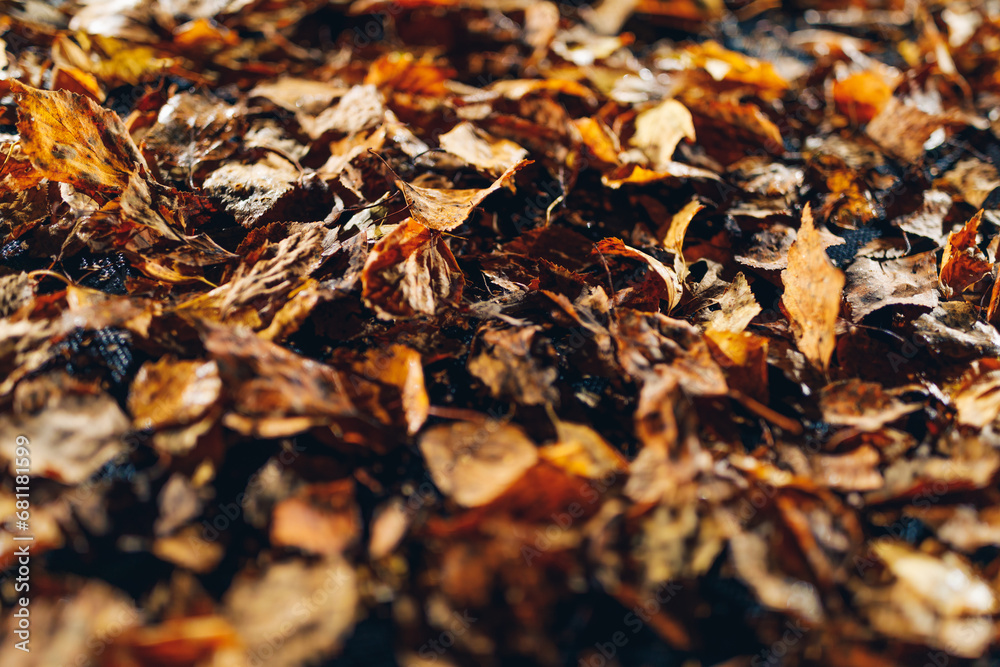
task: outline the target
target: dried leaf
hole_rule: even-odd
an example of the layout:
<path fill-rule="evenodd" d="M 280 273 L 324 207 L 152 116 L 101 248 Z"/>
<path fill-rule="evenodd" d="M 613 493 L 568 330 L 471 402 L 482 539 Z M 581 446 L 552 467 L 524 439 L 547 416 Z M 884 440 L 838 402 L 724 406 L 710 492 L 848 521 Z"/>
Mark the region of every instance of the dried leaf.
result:
<path fill-rule="evenodd" d="M 46 477 L 67 484 L 77 484 L 86 480 L 109 461 L 126 450 L 127 446 L 123 438 L 129 428 L 129 421 L 113 398 L 102 392 L 88 395 L 68 392 L 51 387 L 54 392 L 47 397 L 45 409 L 34 413 L 0 414 L 0 453 L 9 463 L 13 472 L 17 437 L 24 435 L 32 442 L 30 475 Z"/>
<path fill-rule="evenodd" d="M 789 314 L 798 347 L 810 362 L 824 370 L 828 368 L 835 346 L 835 328 L 840 308 L 841 295 L 845 282 L 844 274 L 833 266 L 824 250 L 820 235 L 814 226 L 809 206 L 803 210 L 802 221 L 798 236 L 788 250 L 788 268 L 781 272 L 781 276 L 785 289 L 782 302 Z"/>
<path fill-rule="evenodd" d="M 295 495 L 275 505 L 270 534 L 271 542 L 276 545 L 297 548 L 307 553 L 330 557 L 342 555 L 360 536 L 361 529 L 359 511 L 354 500 L 354 487 L 351 479 L 310 485 L 302 489 Z"/>
<path fill-rule="evenodd" d="M 738 273 L 722 295 L 716 300 L 721 309 L 711 312 L 706 329 L 706 333 L 711 336 L 713 332 L 726 332 L 736 334 L 742 332 L 761 311 L 760 307 L 743 273 Z"/>
<path fill-rule="evenodd" d="M 462 225 L 476 207 L 480 205 L 486 197 L 502 187 L 506 186 L 516 172 L 532 162 L 528 160 L 522 160 L 510 166 L 486 189 L 448 189 L 426 188 L 412 185 L 397 179 L 396 184 L 403 192 L 409 206 L 409 212 L 413 220 L 432 230 L 439 231 L 451 231 Z"/>
<path fill-rule="evenodd" d="M 941 262 L 940 280 L 942 291 L 947 298 L 963 292 L 991 271 L 992 266 L 977 246 L 977 235 L 983 212 L 981 209 L 973 217 L 969 219 L 961 230 L 951 233 L 945 246 Z"/>
<path fill-rule="evenodd" d="M 533 442 L 516 426 L 499 422 L 489 421 L 481 423 L 464 422 L 433 427 L 424 432 L 420 440 L 420 448 L 434 482 L 441 492 L 462 506 L 473 507 L 487 504 L 500 496 L 538 461 L 538 452 Z"/>
<path fill-rule="evenodd" d="M 635 121 L 635 134 L 630 140 L 630 144 L 640 149 L 648 158 L 655 171 L 667 171 L 672 161 L 672 157 L 677 145 L 683 139 L 695 141 L 695 131 L 691 115 L 681 102 L 669 98 L 654 107 L 637 114 Z"/>
<path fill-rule="evenodd" d="M 442 306 L 458 304 L 465 280 L 444 238 L 412 219 L 407 219 L 377 243 L 370 253 L 362 274 L 362 293 L 366 303 L 383 319 L 416 317 L 432 315 Z"/>
<path fill-rule="evenodd" d="M 453 128 L 439 138 L 441 148 L 459 157 L 489 175 L 496 177 L 503 175 L 508 169 L 524 160 L 529 155 L 525 149 L 511 141 L 494 137 L 468 122 L 463 122 Z"/>
<path fill-rule="evenodd" d="M 357 579 L 353 569 L 338 556 L 308 564 L 301 560 L 272 564 L 257 578 L 248 572 L 235 581 L 225 597 L 225 615 L 244 642 L 249 656 L 268 654 L 268 663 L 277 667 L 292 667 L 313 661 L 320 656 L 336 655 L 354 625 L 359 596 Z"/>
<path fill-rule="evenodd" d="M 902 401 L 896 396 L 897 392 L 886 391 L 880 384 L 866 382 L 856 379 L 852 379 L 827 385 L 821 392 L 820 403 L 824 419 L 831 424 L 848 425 L 863 431 L 875 431 L 907 414 L 919 409 L 919 405 Z"/>
<path fill-rule="evenodd" d="M 554 384 L 559 372 L 554 364 L 547 364 L 544 360 L 545 356 L 554 357 L 554 351 L 545 352 L 542 348 L 540 327 L 502 328 L 487 326 L 480 331 L 468 363 L 469 372 L 484 383 L 495 397 L 503 397 L 528 405 L 550 404 L 558 400 L 559 393 Z"/>
<path fill-rule="evenodd" d="M 845 298 L 851 309 L 852 318 L 857 322 L 875 311 L 888 306 L 905 304 L 921 306 L 931 309 L 938 305 L 938 291 L 937 260 L 935 252 L 927 252 L 896 260 L 877 261 L 866 257 L 857 257 L 846 272 Z"/>
<path fill-rule="evenodd" d="M 104 109 L 88 98 L 64 91 L 48 92 L 29 87 L 14 81 L 9 84 L 18 97 L 19 114 L 18 129 L 21 136 L 21 147 L 36 169 L 51 180 L 68 183 L 85 192 L 107 198 L 124 190 L 132 173 L 148 174 L 148 166 L 116 113 Z"/>

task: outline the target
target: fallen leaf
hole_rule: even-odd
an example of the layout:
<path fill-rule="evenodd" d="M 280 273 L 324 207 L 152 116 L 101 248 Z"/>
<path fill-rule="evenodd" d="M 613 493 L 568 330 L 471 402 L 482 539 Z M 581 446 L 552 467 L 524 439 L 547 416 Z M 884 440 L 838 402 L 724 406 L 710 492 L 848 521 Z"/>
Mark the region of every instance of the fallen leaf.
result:
<path fill-rule="evenodd" d="M 838 111 L 847 116 L 857 125 L 862 125 L 870 121 L 881 112 L 892 96 L 892 89 L 881 75 L 873 71 L 863 71 L 848 76 L 841 80 L 835 81 L 833 85 L 833 95 Z"/>
<path fill-rule="evenodd" d="M 635 120 L 635 133 L 630 140 L 631 145 L 640 149 L 645 154 L 656 171 L 667 171 L 671 162 L 676 146 L 683 139 L 695 141 L 695 130 L 690 112 L 682 103 L 674 99 L 668 99 L 638 114 Z"/>
<path fill-rule="evenodd" d="M 706 332 L 710 337 L 713 332 L 741 333 L 762 310 L 755 297 L 743 273 L 738 273 L 723 293 L 715 300 L 721 308 L 710 314 L 707 323 Z"/>
<path fill-rule="evenodd" d="M 125 189 L 132 173 L 147 174 L 149 168 L 118 116 L 113 112 L 102 108 L 91 99 L 64 91 L 44 91 L 11 81 L 11 89 L 17 94 L 19 113 L 18 128 L 21 138 L 21 147 L 36 169 L 51 180 L 68 183 L 85 192 L 108 199 Z"/>
<path fill-rule="evenodd" d="M 667 302 L 667 312 L 673 309 L 680 301 L 682 293 L 682 286 L 676 274 L 650 255 L 624 244 L 620 239 L 603 239 L 596 247 L 596 253 L 602 256 L 625 258 L 639 262 L 651 271 L 648 277 L 634 273 L 625 276 L 620 289 L 616 288 L 613 297 L 616 301 L 624 302 L 632 292 L 641 291 L 648 280 L 652 282 L 657 300 L 663 299 Z"/>
<path fill-rule="evenodd" d="M 486 197 L 502 187 L 506 186 L 516 172 L 532 162 L 528 160 L 521 160 L 508 167 L 489 187 L 482 189 L 441 189 L 415 186 L 398 179 L 396 184 L 402 191 L 407 201 L 411 218 L 429 229 L 437 231 L 451 231 L 462 225 L 476 207 L 480 205 Z"/>
<path fill-rule="evenodd" d="M 797 344 L 802 352 L 811 363 L 825 370 L 829 367 L 830 359 L 835 348 L 835 331 L 845 279 L 844 274 L 833 266 L 824 250 L 820 236 L 813 223 L 811 212 L 808 206 L 803 210 L 802 221 L 797 238 L 788 249 L 788 268 L 780 273 L 785 288 L 782 303 L 788 312 Z"/>
<path fill-rule="evenodd" d="M 275 505 L 270 534 L 271 542 L 276 545 L 297 548 L 307 553 L 328 557 L 342 555 L 360 536 L 360 515 L 354 499 L 354 486 L 352 480 L 347 479 L 328 483 L 308 485 L 293 496 Z"/>
<path fill-rule="evenodd" d="M 966 222 L 962 229 L 949 235 L 941 260 L 940 283 L 945 297 L 951 297 L 964 291 L 991 271 L 992 266 L 976 245 L 979 225 L 984 211 L 980 210 Z"/>
<path fill-rule="evenodd" d="M 359 598 L 357 577 L 350 565 L 337 556 L 307 563 L 302 560 L 270 564 L 258 577 L 248 571 L 238 578 L 228 591 L 224 601 L 225 615 L 244 643 L 249 656 L 268 654 L 268 663 L 277 667 L 290 667 L 314 660 L 321 655 L 336 655 L 355 623 Z"/>
<path fill-rule="evenodd" d="M 858 379 L 853 379 L 830 384 L 824 387 L 820 395 L 820 406 L 825 420 L 829 423 L 837 425 L 848 425 L 863 431 L 876 431 L 903 416 L 919 409 L 919 404 L 907 403 L 898 398 L 897 392 L 887 391 L 879 383 L 865 382 Z"/>
<path fill-rule="evenodd" d="M 0 414 L 0 453 L 8 461 L 13 475 L 16 444 L 19 436 L 27 434 L 32 443 L 30 475 L 45 477 L 67 484 L 77 484 L 85 481 L 109 461 L 128 449 L 123 437 L 129 429 L 129 421 L 115 400 L 105 393 L 83 394 L 59 389 L 58 384 L 47 389 L 52 392 L 47 398 L 44 410 L 32 413 Z"/>
<path fill-rule="evenodd" d="M 922 306 L 932 310 L 938 303 L 937 253 L 932 251 L 899 259 L 879 261 L 866 257 L 858 257 L 846 270 L 845 298 L 851 309 L 852 319 L 857 322 L 874 312 L 887 306 L 904 304 Z"/>
<path fill-rule="evenodd" d="M 371 251 L 362 272 L 362 292 L 365 302 L 383 319 L 416 317 L 432 315 L 443 305 L 456 305 L 461 297 L 465 280 L 444 238 L 412 219 L 407 219 L 377 243 Z"/>
<path fill-rule="evenodd" d="M 463 422 L 433 427 L 424 432 L 420 440 L 420 448 L 435 484 L 441 492 L 463 507 L 474 507 L 484 505 L 499 497 L 538 461 L 538 452 L 534 443 L 516 426 L 499 422 L 489 421 L 484 423 Z"/>
<path fill-rule="evenodd" d="M 440 147 L 455 155 L 489 175 L 496 177 L 503 175 L 506 171 L 526 158 L 529 154 L 524 148 L 511 141 L 494 137 L 469 122 L 463 122 L 439 137 Z"/>

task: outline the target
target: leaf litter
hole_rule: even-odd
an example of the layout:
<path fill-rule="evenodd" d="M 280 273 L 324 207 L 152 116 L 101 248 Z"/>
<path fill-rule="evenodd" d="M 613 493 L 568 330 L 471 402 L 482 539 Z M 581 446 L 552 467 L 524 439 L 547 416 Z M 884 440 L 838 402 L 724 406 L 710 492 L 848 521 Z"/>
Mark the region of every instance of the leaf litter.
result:
<path fill-rule="evenodd" d="M 1000 135 L 997 124 L 1000 19 L 990 3 L 811 3 L 422 1 L 122 2 L 0 2 L 0 552 L 4 665 L 712 665 L 990 664 L 1000 658 L 1000 496 Z M 15 649 L 15 448 L 19 434 L 31 440 L 31 654 Z"/>

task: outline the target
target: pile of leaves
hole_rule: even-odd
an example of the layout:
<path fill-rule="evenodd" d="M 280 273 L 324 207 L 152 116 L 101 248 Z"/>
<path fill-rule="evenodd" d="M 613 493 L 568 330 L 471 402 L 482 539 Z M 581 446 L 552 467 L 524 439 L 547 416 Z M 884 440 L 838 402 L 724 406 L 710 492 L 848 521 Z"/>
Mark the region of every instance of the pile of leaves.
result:
<path fill-rule="evenodd" d="M 4 666 L 471 665 L 799 665 L 994 664 L 1000 657 L 1000 279 L 1000 19 L 989 2 L 817 1 L 602 0 L 599 4 L 466 0 L 123 0 L 0 0 L 0 554 Z M 15 448 L 19 434 L 31 440 L 31 654 L 15 650 Z"/>

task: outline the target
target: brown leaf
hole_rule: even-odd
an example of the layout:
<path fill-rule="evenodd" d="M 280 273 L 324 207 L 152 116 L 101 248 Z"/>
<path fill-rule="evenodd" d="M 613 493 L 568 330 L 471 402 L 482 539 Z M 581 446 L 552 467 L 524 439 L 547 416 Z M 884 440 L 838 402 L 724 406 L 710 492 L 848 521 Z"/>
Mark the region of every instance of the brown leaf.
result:
<path fill-rule="evenodd" d="M 109 461 L 126 450 L 127 446 L 123 438 L 129 428 L 129 421 L 113 398 L 103 392 L 81 393 L 79 388 L 63 389 L 45 376 L 41 376 L 35 383 L 44 383 L 35 389 L 47 393 L 44 409 L 36 412 L 17 412 L 13 414 L 0 414 L 0 454 L 13 465 L 17 436 L 25 436 L 32 442 L 30 475 L 46 477 L 67 484 L 75 484 L 85 481 Z M 18 389 L 21 393 L 27 390 L 28 383 L 22 382 Z"/>
<path fill-rule="evenodd" d="M 852 74 L 841 80 L 835 81 L 833 85 L 833 97 L 838 111 L 847 116 L 856 125 L 862 125 L 872 120 L 889 102 L 892 97 L 892 89 L 881 74 L 875 71 L 870 70 Z"/>
<path fill-rule="evenodd" d="M 503 328 L 487 324 L 479 332 L 468 363 L 469 372 L 486 384 L 494 397 L 507 399 L 527 405 L 551 404 L 558 401 L 559 393 L 554 384 L 558 375 L 558 369 L 552 361 L 556 354 L 542 342 L 541 327 Z"/>
<path fill-rule="evenodd" d="M 460 300 L 465 280 L 444 238 L 412 219 L 407 219 L 375 245 L 368 257 L 362 275 L 362 293 L 365 301 L 382 319 L 409 318 L 433 315 L 444 305 L 456 305 Z"/>
<path fill-rule="evenodd" d="M 573 120 L 574 127 L 579 131 L 582 140 L 587 149 L 594 158 L 609 165 L 617 165 L 619 161 L 620 145 L 618 138 L 600 119 L 589 117 L 585 117 Z"/>
<path fill-rule="evenodd" d="M 901 400 L 895 395 L 901 392 L 886 391 L 880 384 L 856 379 L 852 379 L 830 384 L 824 387 L 820 395 L 820 403 L 824 419 L 831 424 L 852 426 L 863 431 L 876 431 L 888 424 L 920 408 L 919 404 L 907 403 Z"/>
<path fill-rule="evenodd" d="M 347 384 L 355 403 L 374 417 L 389 425 L 403 425 L 411 435 L 419 431 L 429 415 L 429 399 L 426 392 L 421 356 L 418 351 L 403 345 L 396 344 L 381 348 L 374 348 L 367 351 L 362 359 L 352 365 Z"/>
<path fill-rule="evenodd" d="M 1000 416 L 1000 370 L 987 363 L 982 365 L 976 364 L 969 376 L 959 387 L 953 395 L 954 405 L 957 411 L 956 420 L 960 423 L 979 428 L 984 428 Z"/>
<path fill-rule="evenodd" d="M 991 586 L 973 571 L 971 567 L 955 554 L 946 553 L 943 558 L 924 553 L 903 542 L 883 539 L 872 546 L 874 554 L 894 577 L 891 584 L 879 587 L 864 587 L 857 592 L 857 599 L 873 626 L 888 635 L 908 641 L 922 642 L 957 655 L 970 658 L 980 655 L 996 634 L 991 617 L 998 609 L 996 594 Z"/>
<path fill-rule="evenodd" d="M 720 177 L 714 172 L 701 168 L 677 162 L 668 162 L 662 171 L 651 170 L 637 164 L 631 163 L 623 164 L 602 175 L 602 183 L 611 189 L 617 189 L 626 184 L 641 185 L 660 182 L 675 183 L 681 183 L 685 179 L 700 179 L 714 181 L 721 181 Z"/>
<path fill-rule="evenodd" d="M 827 369 L 836 344 L 835 331 L 845 279 L 844 274 L 833 266 L 826 254 L 819 232 L 815 229 L 808 205 L 803 211 L 802 222 L 798 235 L 788 251 L 788 268 L 781 272 L 782 282 L 786 288 L 781 302 L 787 310 L 798 347 L 810 362 L 823 369 Z"/>
<path fill-rule="evenodd" d="M 259 577 L 247 572 L 237 577 L 224 599 L 225 615 L 242 639 L 250 656 L 268 655 L 267 663 L 276 667 L 294 667 L 314 661 L 321 656 L 335 656 L 355 623 L 359 595 L 357 577 L 351 566 L 338 556 L 311 562 L 300 560 L 270 564 Z"/>
<path fill-rule="evenodd" d="M 528 151 L 511 141 L 494 137 L 469 122 L 463 122 L 453 128 L 439 138 L 441 148 L 459 157 L 484 172 L 494 177 L 501 176 L 507 170 L 527 157 Z"/>
<path fill-rule="evenodd" d="M 716 299 L 720 309 L 712 312 L 709 316 L 706 329 L 706 333 L 711 336 L 713 332 L 723 332 L 735 334 L 742 332 L 761 311 L 760 307 L 743 273 L 738 273 L 722 295 Z"/>
<path fill-rule="evenodd" d="M 538 461 L 538 451 L 533 442 L 516 426 L 499 422 L 489 421 L 480 423 L 464 422 L 433 427 L 425 431 L 420 440 L 420 448 L 434 482 L 441 491 L 460 505 L 470 507 L 485 505 L 500 496 Z"/>
<path fill-rule="evenodd" d="M 937 252 L 931 251 L 899 259 L 878 261 L 865 257 L 857 257 L 846 271 L 845 299 L 851 308 L 852 319 L 857 322 L 878 309 L 897 304 L 919 305 L 932 309 L 938 304 Z"/>
<path fill-rule="evenodd" d="M 212 361 L 181 360 L 169 355 L 158 360 L 145 363 L 139 370 L 129 392 L 128 406 L 133 418 L 134 427 L 139 430 L 165 428 L 190 424 L 200 420 L 220 399 L 222 387 L 217 365 Z"/>
<path fill-rule="evenodd" d="M 51 180 L 68 183 L 85 192 L 108 198 L 124 190 L 132 173 L 147 174 L 149 168 L 118 116 L 113 112 L 102 108 L 91 99 L 64 91 L 47 92 L 12 81 L 11 88 L 18 96 L 19 117 L 18 126 L 22 149 L 39 172 Z"/>
<path fill-rule="evenodd" d="M 516 172 L 533 162 L 529 160 L 520 160 L 507 168 L 489 187 L 482 189 L 449 189 L 427 188 L 412 185 L 402 180 L 396 180 L 396 184 L 404 193 L 412 219 L 430 229 L 438 231 L 450 231 L 462 225 L 476 207 L 480 205 L 485 198 L 508 183 Z"/>
<path fill-rule="evenodd" d="M 704 334 L 714 359 L 724 372 L 727 386 L 766 404 L 768 399 L 768 339 L 745 331 L 737 332 L 716 329 L 710 327 Z"/>
<path fill-rule="evenodd" d="M 298 119 L 303 129 L 311 139 L 318 139 L 330 133 L 349 136 L 377 127 L 384 122 L 386 110 L 383 105 L 382 97 L 374 85 L 353 86 L 335 105 L 329 107 L 314 117 L 299 113 Z"/>
<path fill-rule="evenodd" d="M 640 149 L 646 155 L 655 171 L 666 171 L 672 162 L 672 157 L 677 145 L 683 139 L 695 141 L 695 130 L 690 112 L 680 101 L 668 99 L 657 105 L 638 114 L 635 120 L 635 134 L 630 140 L 631 145 Z"/>
<path fill-rule="evenodd" d="M 550 408 L 550 416 L 556 428 L 557 442 L 540 449 L 539 453 L 541 458 L 573 475 L 589 479 L 605 479 L 609 474 L 619 475 L 628 474 L 629 462 L 619 451 L 615 449 L 596 431 L 587 425 L 559 420 Z"/>
<path fill-rule="evenodd" d="M 818 455 L 814 458 L 815 475 L 814 479 L 819 484 L 845 491 L 869 491 L 881 488 L 885 482 L 877 467 L 880 462 L 879 452 L 873 447 L 866 444 L 846 454 Z"/>
<path fill-rule="evenodd" d="M 59 664 L 70 664 L 78 660 L 94 663 L 106 653 L 109 641 L 142 622 L 142 614 L 130 597 L 118 588 L 97 579 L 90 579 L 78 585 L 75 590 L 63 592 L 57 599 L 39 596 L 31 601 L 31 641 L 27 645 L 31 650 L 26 652 L 17 648 L 14 641 L 4 642 L 0 649 L 0 660 L 6 665 L 18 665 L 24 667 L 42 667 Z M 14 638 L 18 619 L 11 613 L 6 616 L 6 637 Z"/>
<path fill-rule="evenodd" d="M 950 297 L 959 294 L 978 281 L 991 271 L 992 266 L 977 245 L 978 228 L 984 211 L 980 210 L 966 222 L 962 229 L 949 235 L 941 261 L 940 281 L 944 295 Z"/>
<path fill-rule="evenodd" d="M 354 499 L 354 482 L 349 479 L 306 486 L 293 496 L 280 502 L 275 506 L 270 532 L 270 540 L 274 545 L 297 548 L 305 552 L 327 557 L 340 555 L 359 539 L 361 530 L 359 510 Z"/>
<path fill-rule="evenodd" d="M 617 303 L 621 303 L 628 299 L 631 292 L 640 291 L 647 282 L 652 285 L 658 300 L 663 300 L 667 302 L 666 312 L 672 310 L 680 301 L 683 289 L 676 273 L 648 254 L 626 245 L 620 239 L 610 238 L 599 242 L 596 247 L 596 253 L 601 256 L 626 258 L 644 264 L 651 272 L 647 277 L 624 271 L 623 289 L 617 289 L 613 295 Z"/>
<path fill-rule="evenodd" d="M 225 416 L 225 424 L 240 432 L 265 437 L 282 437 L 302 432 L 313 426 L 328 424 L 339 419 L 353 416 L 354 409 L 343 386 L 343 380 L 333 368 L 295 354 L 244 329 L 202 323 L 204 347 L 218 364 L 219 374 L 233 402 L 231 409 Z"/>
<path fill-rule="evenodd" d="M 894 97 L 890 97 L 888 101 L 868 125 L 865 133 L 888 153 L 907 163 L 916 163 L 922 160 L 927 149 L 925 147 L 935 133 L 941 134 L 939 144 L 947 138 L 948 131 L 957 126 L 963 125 L 956 113 L 940 114 L 932 114 L 924 112 L 912 103 L 905 103 Z"/>

